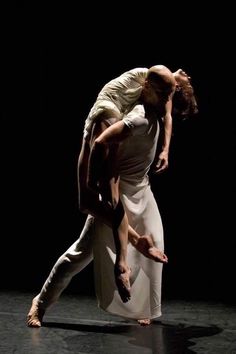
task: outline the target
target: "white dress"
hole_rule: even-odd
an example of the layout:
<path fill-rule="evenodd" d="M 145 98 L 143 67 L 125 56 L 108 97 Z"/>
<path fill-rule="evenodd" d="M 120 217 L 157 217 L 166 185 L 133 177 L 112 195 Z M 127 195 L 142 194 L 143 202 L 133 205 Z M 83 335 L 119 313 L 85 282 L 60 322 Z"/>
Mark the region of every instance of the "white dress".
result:
<path fill-rule="evenodd" d="M 146 68 L 136 68 L 131 70 L 124 73 L 118 77 L 112 80 L 105 85 L 99 93 L 95 102 L 89 113 L 87 118 L 85 122 L 84 131 L 84 138 L 87 139 L 91 131 L 91 127 L 94 121 L 99 114 L 106 110 L 113 111 L 121 117 L 122 119 L 124 114 L 130 111 L 134 103 L 136 103 L 140 96 L 145 79 L 147 75 L 148 69 Z"/>
<path fill-rule="evenodd" d="M 120 166 L 120 195 L 128 217 L 130 225 L 140 234 L 151 234 L 155 244 L 159 249 L 164 250 L 162 222 L 157 205 L 150 187 L 147 174 L 155 156 L 156 146 L 159 133 L 159 125 L 156 118 L 148 120 L 145 116 L 143 105 L 138 105 L 124 118 L 124 122 L 130 127 L 131 136 L 121 145 L 118 155 L 118 166 Z M 128 264 L 131 268 L 131 300 L 126 303 L 122 303 L 115 284 L 114 275 L 115 250 L 112 232 L 110 228 L 103 224 L 99 220 L 95 220 L 94 223 L 96 235 L 94 238 L 93 244 L 95 283 L 99 306 L 103 309 L 113 314 L 133 319 L 152 318 L 161 316 L 161 296 L 162 264 L 153 261 L 145 257 L 141 254 L 130 244 L 128 246 Z"/>

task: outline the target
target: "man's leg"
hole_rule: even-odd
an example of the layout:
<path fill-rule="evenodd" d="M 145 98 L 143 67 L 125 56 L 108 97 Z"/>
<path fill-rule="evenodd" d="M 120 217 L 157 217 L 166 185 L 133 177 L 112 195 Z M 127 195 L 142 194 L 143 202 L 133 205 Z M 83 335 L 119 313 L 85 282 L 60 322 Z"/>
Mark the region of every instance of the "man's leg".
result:
<path fill-rule="evenodd" d="M 43 316 L 48 307 L 57 301 L 63 290 L 67 287 L 73 276 L 81 271 L 93 258 L 92 251 L 92 239 L 94 231 L 94 219 L 92 216 L 88 216 L 79 239 L 58 259 L 52 269 L 39 294 L 33 299 L 31 308 L 27 317 L 27 324 L 31 327 L 41 327 Z"/>

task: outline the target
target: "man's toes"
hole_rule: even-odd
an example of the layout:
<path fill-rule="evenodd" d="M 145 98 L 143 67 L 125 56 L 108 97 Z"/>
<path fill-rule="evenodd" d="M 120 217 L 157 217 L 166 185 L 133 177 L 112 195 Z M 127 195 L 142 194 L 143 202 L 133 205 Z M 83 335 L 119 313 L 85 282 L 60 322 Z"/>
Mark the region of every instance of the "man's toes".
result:
<path fill-rule="evenodd" d="M 151 324 L 151 320 L 149 319 L 140 319 L 142 320 L 138 320 L 138 323 L 142 326 L 147 326 Z"/>
<path fill-rule="evenodd" d="M 29 320 L 28 318 L 27 325 L 30 327 L 41 327 L 41 321 L 40 323 L 39 319 L 34 319 L 30 318 Z"/>

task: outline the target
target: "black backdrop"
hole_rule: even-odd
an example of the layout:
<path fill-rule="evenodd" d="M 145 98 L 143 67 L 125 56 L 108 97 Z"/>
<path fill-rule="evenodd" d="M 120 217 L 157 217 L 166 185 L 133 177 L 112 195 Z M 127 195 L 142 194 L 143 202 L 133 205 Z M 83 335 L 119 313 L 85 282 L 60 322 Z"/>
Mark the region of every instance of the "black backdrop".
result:
<path fill-rule="evenodd" d="M 162 215 L 165 233 L 166 252 L 169 257 L 169 264 L 163 268 L 163 296 L 167 298 L 202 299 L 225 301 L 235 301 L 234 281 L 235 257 L 234 199 L 235 193 L 235 121 L 232 102 L 236 92 L 232 82 L 233 62 L 231 45 L 229 41 L 230 28 L 225 27 L 225 33 L 221 33 L 216 21 L 223 18 L 224 13 L 210 26 L 206 12 L 195 13 L 196 19 L 180 12 L 168 17 L 149 13 L 148 17 L 138 11 L 139 17 L 132 17 L 125 8 L 115 15 L 111 8 L 108 16 L 101 12 L 94 22 L 95 15 L 65 5 L 59 8 L 39 8 L 22 2 L 7 9 L 4 33 L 2 73 L 3 96 L 1 126 L 1 274 L 1 288 L 8 289 L 38 291 L 55 261 L 78 236 L 85 218 L 78 210 L 77 199 L 76 165 L 80 148 L 84 119 L 99 90 L 109 80 L 131 68 L 162 63 L 174 71 L 181 67 L 191 75 L 198 99 L 200 112 L 197 118 L 181 123 L 175 121 L 170 154 L 170 166 L 167 172 L 158 177 L 151 176 L 152 186 Z M 92 263 L 87 269 L 74 278 L 67 291 L 83 293 L 94 293 Z"/>

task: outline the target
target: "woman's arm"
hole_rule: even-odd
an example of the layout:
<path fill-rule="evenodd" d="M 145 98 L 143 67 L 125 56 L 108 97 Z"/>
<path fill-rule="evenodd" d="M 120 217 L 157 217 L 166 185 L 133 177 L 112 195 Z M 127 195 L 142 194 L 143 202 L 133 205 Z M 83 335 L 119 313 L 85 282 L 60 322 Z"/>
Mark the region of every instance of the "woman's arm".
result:
<path fill-rule="evenodd" d="M 171 140 L 172 130 L 172 117 L 171 113 L 172 109 L 172 97 L 166 104 L 166 113 L 163 119 L 163 134 L 162 149 L 156 159 L 157 162 L 154 168 L 154 173 L 159 173 L 165 170 L 168 166 L 168 160 L 170 144 Z"/>

